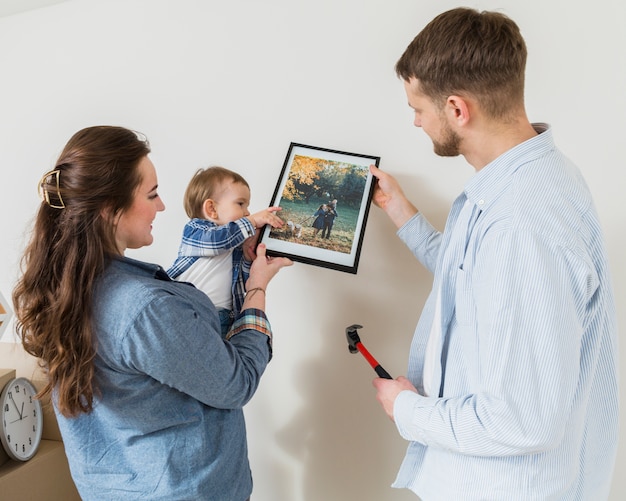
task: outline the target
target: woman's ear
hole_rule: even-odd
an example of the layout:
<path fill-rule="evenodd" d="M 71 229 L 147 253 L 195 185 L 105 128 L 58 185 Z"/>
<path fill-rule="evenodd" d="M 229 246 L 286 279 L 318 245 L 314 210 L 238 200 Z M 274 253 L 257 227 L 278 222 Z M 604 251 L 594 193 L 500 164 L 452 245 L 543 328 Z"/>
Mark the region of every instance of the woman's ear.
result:
<path fill-rule="evenodd" d="M 218 219 L 217 206 L 216 202 L 212 199 L 206 199 L 202 205 L 202 209 L 203 215 L 205 219 Z"/>
<path fill-rule="evenodd" d="M 104 220 L 112 226 L 115 227 L 117 224 L 121 216 L 121 213 L 116 214 L 115 215 L 110 207 L 103 207 L 100 211 L 100 215 L 102 218 Z"/>

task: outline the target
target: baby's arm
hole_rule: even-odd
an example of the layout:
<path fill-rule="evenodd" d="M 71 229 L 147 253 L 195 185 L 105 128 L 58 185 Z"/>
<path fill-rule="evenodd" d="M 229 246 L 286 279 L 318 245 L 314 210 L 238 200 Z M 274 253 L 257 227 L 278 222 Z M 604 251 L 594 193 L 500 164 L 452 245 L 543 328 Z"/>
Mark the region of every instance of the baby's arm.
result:
<path fill-rule="evenodd" d="M 216 226 L 204 220 L 194 219 L 187 224 L 184 231 L 183 238 L 179 251 L 179 256 L 202 257 L 207 257 L 216 256 L 228 250 L 239 246 L 249 237 L 255 235 L 255 229 L 250 221 L 245 218 L 220 226 Z"/>
<path fill-rule="evenodd" d="M 254 214 L 249 215 L 247 217 L 255 228 L 259 229 L 268 224 L 275 228 L 279 228 L 283 226 L 285 222 L 274 213 L 283 209 L 279 207 L 270 207 Z"/>

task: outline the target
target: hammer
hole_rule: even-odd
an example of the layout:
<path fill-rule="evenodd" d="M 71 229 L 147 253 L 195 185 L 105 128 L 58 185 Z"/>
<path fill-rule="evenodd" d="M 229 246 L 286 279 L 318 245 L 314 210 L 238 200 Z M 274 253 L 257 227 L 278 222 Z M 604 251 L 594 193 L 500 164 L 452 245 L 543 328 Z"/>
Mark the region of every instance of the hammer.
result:
<path fill-rule="evenodd" d="M 370 364 L 379 377 L 387 379 L 393 379 L 369 352 L 363 345 L 356 330 L 363 327 L 360 325 L 354 324 L 346 328 L 346 336 L 350 353 L 355 353 L 360 352 Z"/>

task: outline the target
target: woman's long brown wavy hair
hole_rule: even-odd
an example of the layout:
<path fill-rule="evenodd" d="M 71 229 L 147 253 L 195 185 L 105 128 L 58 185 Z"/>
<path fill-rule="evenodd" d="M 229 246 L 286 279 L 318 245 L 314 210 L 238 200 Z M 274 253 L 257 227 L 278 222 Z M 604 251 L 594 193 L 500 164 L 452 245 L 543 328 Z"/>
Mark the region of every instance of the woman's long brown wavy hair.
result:
<path fill-rule="evenodd" d="M 91 412 L 97 389 L 94 379 L 94 359 L 97 349 L 92 321 L 92 306 L 94 287 L 112 255 L 119 253 L 116 246 L 114 220 L 132 205 L 134 193 L 141 181 L 138 164 L 150 151 L 149 142 L 136 132 L 121 127 L 97 126 L 80 130 L 69 141 L 62 152 L 54 169 L 56 175 L 43 177 L 39 187 L 44 198 L 36 215 L 32 235 L 21 262 L 21 275 L 12 293 L 17 320 L 17 330 L 26 351 L 39 359 L 48 377 L 46 386 L 40 391 L 39 398 L 55 389 L 57 407 L 66 417 Z"/>

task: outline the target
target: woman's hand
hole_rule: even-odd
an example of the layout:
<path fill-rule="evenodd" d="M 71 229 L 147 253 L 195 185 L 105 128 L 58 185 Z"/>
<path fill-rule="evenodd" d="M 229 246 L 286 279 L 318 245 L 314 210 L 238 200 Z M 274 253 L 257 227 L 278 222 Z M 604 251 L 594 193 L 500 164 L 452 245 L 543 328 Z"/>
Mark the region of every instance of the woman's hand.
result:
<path fill-rule="evenodd" d="M 265 292 L 269 283 L 282 267 L 293 265 L 293 261 L 285 257 L 270 257 L 266 255 L 266 244 L 259 244 L 256 249 L 256 257 L 252 263 L 249 277 L 246 283 L 246 291 L 256 291 L 252 294 L 247 294 L 244 303 L 243 309 L 248 308 L 255 308 L 265 310 Z"/>
<path fill-rule="evenodd" d="M 258 240 L 259 235 L 257 231 L 253 236 L 247 238 L 242 244 L 242 248 L 244 259 L 249 262 L 253 262 L 256 257 L 256 248 Z"/>

